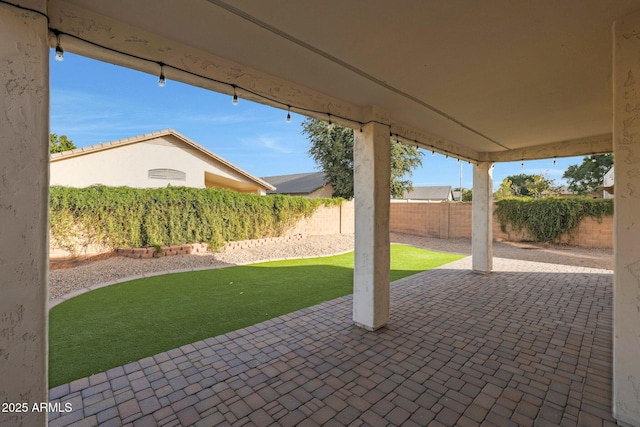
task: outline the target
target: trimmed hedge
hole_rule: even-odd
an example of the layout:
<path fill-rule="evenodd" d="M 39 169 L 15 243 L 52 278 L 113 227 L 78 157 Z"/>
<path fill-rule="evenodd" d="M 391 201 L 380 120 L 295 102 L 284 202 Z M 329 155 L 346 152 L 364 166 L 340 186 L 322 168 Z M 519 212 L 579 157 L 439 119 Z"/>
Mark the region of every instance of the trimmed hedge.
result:
<path fill-rule="evenodd" d="M 223 189 L 199 189 L 183 187 L 144 189 L 96 185 L 88 188 L 75 188 L 54 186 L 50 187 L 50 226 L 52 243 L 76 253 L 77 245 L 96 244 L 109 248 L 158 246 L 202 242 L 208 243 L 213 249 L 221 246 L 224 242 L 278 236 L 305 216 L 310 216 L 319 206 L 340 204 L 343 199 L 311 199 L 281 195 L 265 196 L 245 194 Z"/>
<path fill-rule="evenodd" d="M 600 220 L 605 215 L 613 215 L 613 199 L 596 199 L 584 197 L 572 197 L 568 198 L 550 197 L 536 199 L 530 198 L 518 198 L 514 197 L 502 199 L 496 202 L 496 213 L 502 231 L 506 232 L 507 223 L 511 225 L 514 230 L 518 232 L 524 229 L 538 242 L 552 242 L 563 234 L 571 232 L 587 216 Z"/>

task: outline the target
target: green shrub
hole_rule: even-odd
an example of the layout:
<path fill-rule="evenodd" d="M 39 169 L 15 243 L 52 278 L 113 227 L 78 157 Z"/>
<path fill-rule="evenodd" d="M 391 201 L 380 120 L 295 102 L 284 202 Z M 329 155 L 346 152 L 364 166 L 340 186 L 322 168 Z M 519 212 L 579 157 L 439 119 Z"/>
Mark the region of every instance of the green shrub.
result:
<path fill-rule="evenodd" d="M 51 239 L 56 245 L 75 252 L 78 245 L 97 244 L 110 248 L 173 245 L 200 242 L 206 242 L 215 249 L 225 242 L 275 236 L 279 236 L 303 217 L 311 215 L 319 206 L 340 204 L 342 199 L 311 199 L 281 195 L 267 196 L 244 194 L 222 189 L 199 189 L 183 187 L 172 187 L 152 189 L 139 189 L 127 187 L 110 187 L 98 185 L 86 188 L 74 188 L 54 186 L 50 188 L 50 219 Z"/>
<path fill-rule="evenodd" d="M 596 199 L 584 197 L 574 197 L 568 198 L 548 197 L 539 199 L 527 198 L 505 198 L 496 202 L 496 212 L 502 231 L 505 232 L 508 223 L 517 232 L 525 230 L 538 242 L 552 242 L 563 234 L 569 233 L 587 216 L 600 220 L 605 215 L 613 215 L 613 199 Z"/>

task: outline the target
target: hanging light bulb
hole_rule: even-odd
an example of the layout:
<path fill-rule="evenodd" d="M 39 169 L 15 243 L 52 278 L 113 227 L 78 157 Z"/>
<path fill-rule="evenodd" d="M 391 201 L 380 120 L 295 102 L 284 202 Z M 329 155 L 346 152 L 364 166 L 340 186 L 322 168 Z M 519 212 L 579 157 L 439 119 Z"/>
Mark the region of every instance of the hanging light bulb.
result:
<path fill-rule="evenodd" d="M 556 163 L 556 158 L 554 158 L 553 160 L 553 164 L 555 167 Z"/>
<path fill-rule="evenodd" d="M 431 149 L 432 147 L 431 151 L 431 155 L 434 156 L 435 155 L 435 151 L 432 146 Z"/>
<path fill-rule="evenodd" d="M 60 43 L 60 35 L 56 33 L 57 43 L 55 49 L 55 60 L 61 63 L 64 59 L 64 51 L 61 46 Z"/>
<path fill-rule="evenodd" d="M 458 157 L 457 162 L 458 163 L 460 163 L 460 159 Z"/>
<path fill-rule="evenodd" d="M 291 122 L 290 107 L 289 105 L 288 107 L 286 121 L 288 123 L 290 123 Z"/>
<path fill-rule="evenodd" d="M 446 154 L 445 157 L 446 161 L 449 157 L 448 154 Z"/>
<path fill-rule="evenodd" d="M 521 167 L 524 168 L 524 162 L 522 158 L 521 163 Z"/>
<path fill-rule="evenodd" d="M 239 102 L 238 97 L 236 91 L 236 87 L 237 86 L 233 85 L 233 93 L 232 104 L 235 106 L 237 106 Z"/>
<path fill-rule="evenodd" d="M 165 87 L 166 84 L 166 80 L 163 71 L 163 65 L 164 64 L 160 63 L 160 73 L 158 83 L 159 87 Z"/>

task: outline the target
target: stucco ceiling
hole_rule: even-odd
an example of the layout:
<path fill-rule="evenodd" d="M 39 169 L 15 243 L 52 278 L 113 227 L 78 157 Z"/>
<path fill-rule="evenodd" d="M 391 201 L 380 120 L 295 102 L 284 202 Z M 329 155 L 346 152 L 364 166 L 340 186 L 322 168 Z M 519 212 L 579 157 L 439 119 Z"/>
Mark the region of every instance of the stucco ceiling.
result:
<path fill-rule="evenodd" d="M 548 149 L 527 152 L 527 156 L 583 154 L 609 146 L 612 123 L 612 22 L 640 8 L 640 0 L 442 1 L 406 0 L 193 0 L 180 2 L 173 0 L 69 0 L 50 0 L 51 27 L 99 44 L 185 69 L 206 56 L 208 65 L 199 68 L 200 73 L 269 95 L 266 103 L 278 106 L 289 105 L 331 113 L 358 121 L 366 121 L 365 107 L 378 106 L 393 132 L 447 149 L 478 158 L 483 154 L 520 158 L 526 147 L 547 147 L 562 142 L 571 152 Z M 119 62 L 150 72 L 155 68 L 126 59 Z M 118 58 L 108 53 L 94 52 L 90 55 L 118 63 Z M 216 85 L 200 85 L 220 90 Z M 181 53 L 179 46 L 191 49 Z"/>

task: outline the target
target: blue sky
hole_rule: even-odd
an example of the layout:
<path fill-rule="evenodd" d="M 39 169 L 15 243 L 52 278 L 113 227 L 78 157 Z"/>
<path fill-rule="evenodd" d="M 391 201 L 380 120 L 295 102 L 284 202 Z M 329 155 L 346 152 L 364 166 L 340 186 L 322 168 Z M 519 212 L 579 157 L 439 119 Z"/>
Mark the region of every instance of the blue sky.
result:
<path fill-rule="evenodd" d="M 170 128 L 175 130 L 256 176 L 280 175 L 316 171 L 316 166 L 307 153 L 309 145 L 301 130 L 304 117 L 293 113 L 291 122 L 287 124 L 285 111 L 240 99 L 239 105 L 233 107 L 231 97 L 169 80 L 164 88 L 157 85 L 158 77 L 106 63 L 67 53 L 63 62 L 55 62 L 51 52 L 51 132 L 67 136 L 79 147 L 115 140 Z M 440 185 L 460 186 L 460 166 L 455 159 L 425 152 L 422 167 L 414 171 L 413 186 Z M 559 159 L 554 166 L 552 160 L 526 161 L 524 167 L 518 162 L 496 164 L 494 168 L 494 188 L 498 188 L 504 177 L 515 174 L 543 174 L 561 184 L 561 175 L 569 165 L 581 163 L 582 157 Z M 472 165 L 462 162 L 462 183 L 465 188 L 472 188 Z"/>

